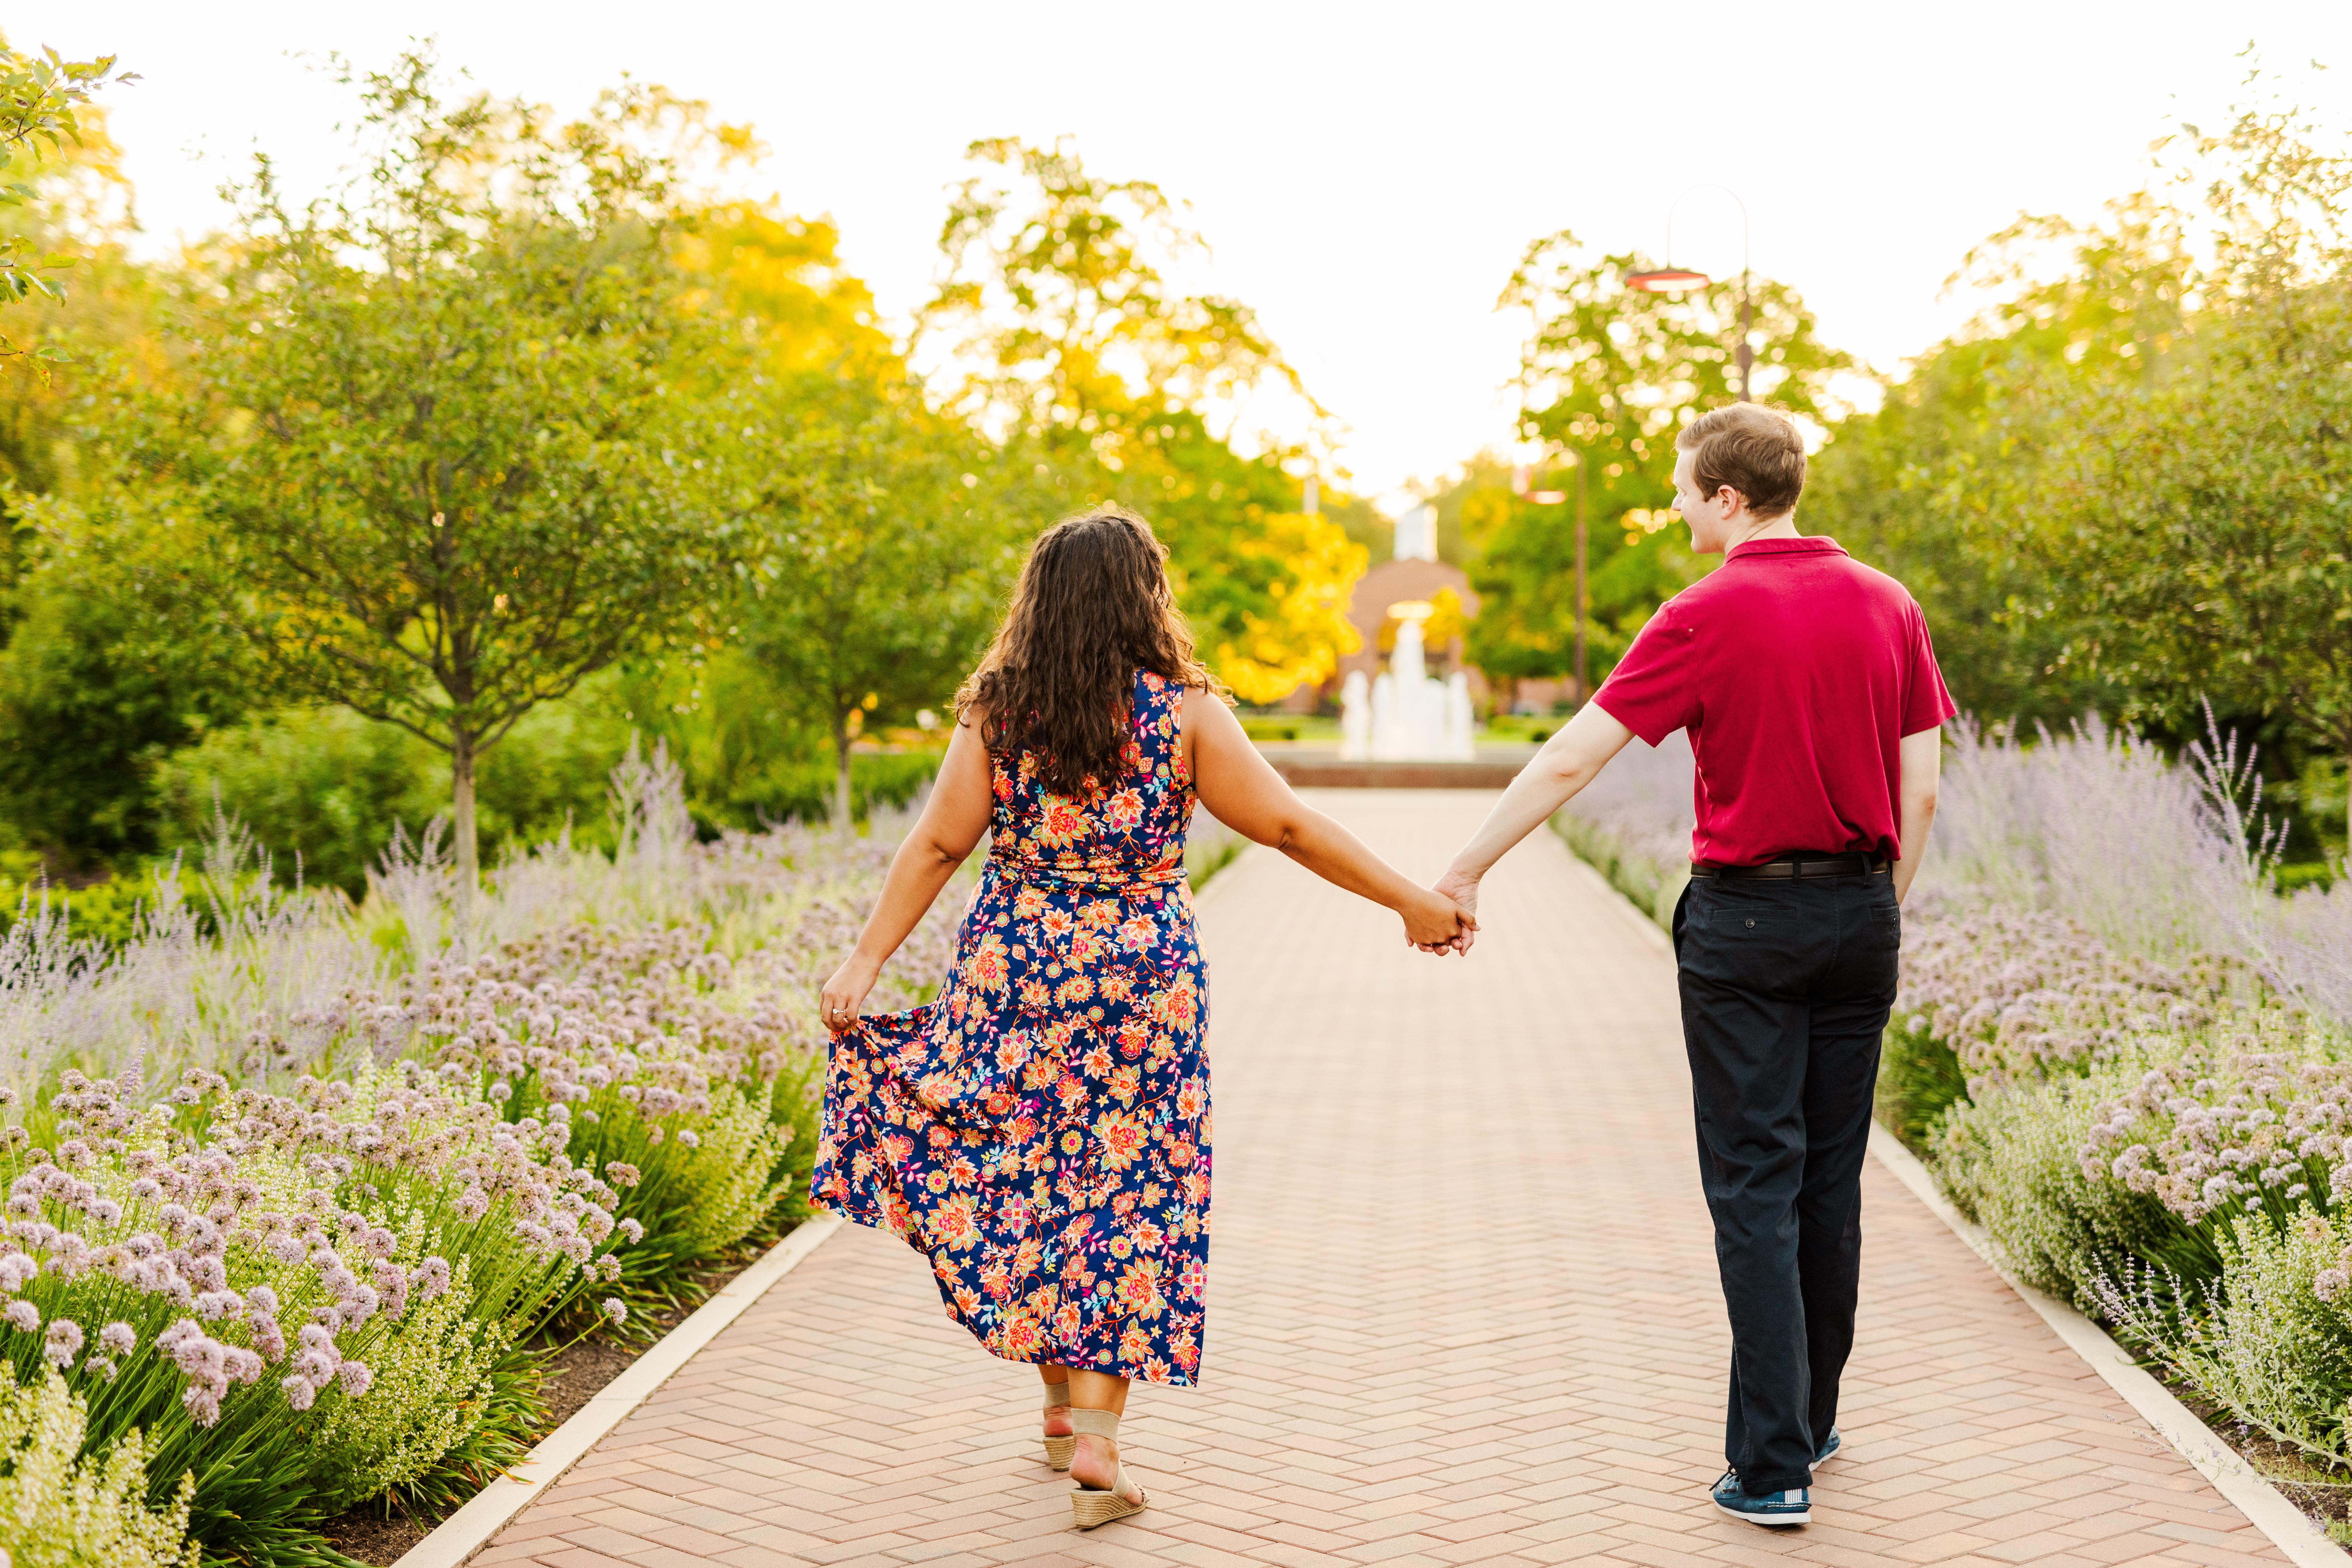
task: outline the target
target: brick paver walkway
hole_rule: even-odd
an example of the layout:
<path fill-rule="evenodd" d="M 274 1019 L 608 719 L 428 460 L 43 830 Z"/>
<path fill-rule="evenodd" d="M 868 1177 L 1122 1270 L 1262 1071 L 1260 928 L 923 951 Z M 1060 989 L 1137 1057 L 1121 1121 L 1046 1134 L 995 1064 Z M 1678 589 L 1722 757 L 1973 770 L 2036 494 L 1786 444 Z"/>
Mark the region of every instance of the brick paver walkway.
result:
<path fill-rule="evenodd" d="M 1814 1527 L 1777 1536 L 1716 1516 L 1703 1492 L 1717 1474 L 1727 1336 L 1695 1168 L 1670 963 L 1548 834 L 1519 850 L 1489 879 L 1481 945 L 1466 963 L 1405 952 L 1391 916 L 1332 891 L 1276 856 L 1254 851 L 1202 899 L 1213 978 L 1217 1182 L 1204 1389 L 1135 1391 L 1127 1425 L 1129 1463 L 1153 1493 L 1152 1511 L 1083 1537 L 1067 1530 L 1066 1487 L 1037 1458 L 1034 1373 L 991 1360 L 942 1316 L 924 1263 L 889 1238 L 851 1226 L 829 1240 L 509 1529 L 477 1562 L 566 1568 L 719 1563 L 1683 1563 L 2246 1564 L 2285 1561 L 1953 1237 L 1874 1163 L 1868 1170 L 1864 1304 L 1842 1423 L 1852 1457 L 1823 1473 Z M 1433 875 L 1492 799 L 1485 794 L 1353 791 L 1317 797 L 1413 875 Z"/>

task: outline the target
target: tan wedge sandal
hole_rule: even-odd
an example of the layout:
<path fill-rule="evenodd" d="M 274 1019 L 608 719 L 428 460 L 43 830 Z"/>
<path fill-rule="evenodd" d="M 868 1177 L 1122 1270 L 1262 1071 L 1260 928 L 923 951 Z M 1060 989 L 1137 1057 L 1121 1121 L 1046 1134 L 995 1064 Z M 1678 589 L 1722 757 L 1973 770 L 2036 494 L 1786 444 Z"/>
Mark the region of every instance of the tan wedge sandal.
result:
<path fill-rule="evenodd" d="M 1106 1489 L 1078 1485 L 1071 1496 L 1075 1529 L 1088 1531 L 1110 1521 L 1139 1514 L 1149 1504 L 1149 1497 L 1131 1482 L 1122 1464 L 1116 1464 L 1112 1488 Z M 1108 1411 L 1074 1408 L 1070 1415 L 1076 1434 L 1097 1436 L 1117 1445 L 1120 1417 Z"/>
<path fill-rule="evenodd" d="M 1060 1436 L 1045 1435 L 1043 1438 L 1047 1463 L 1056 1472 L 1067 1472 L 1074 1457 L 1076 1440 L 1075 1435 Z M 1045 1413 L 1049 1415 L 1057 1408 L 1066 1408 L 1070 1405 L 1069 1384 L 1066 1382 L 1044 1384 Z"/>

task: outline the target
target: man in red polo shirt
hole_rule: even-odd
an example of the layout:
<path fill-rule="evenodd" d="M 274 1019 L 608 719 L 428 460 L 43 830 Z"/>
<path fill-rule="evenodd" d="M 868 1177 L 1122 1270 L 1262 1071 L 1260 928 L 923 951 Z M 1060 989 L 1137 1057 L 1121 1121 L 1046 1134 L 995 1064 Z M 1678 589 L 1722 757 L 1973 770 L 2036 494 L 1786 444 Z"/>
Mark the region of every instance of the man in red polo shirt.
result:
<path fill-rule="evenodd" d="M 1800 537 L 1793 514 L 1806 469 L 1801 435 L 1780 411 L 1748 403 L 1706 413 L 1680 433 L 1675 475 L 1678 507 L 1699 554 L 1725 553 L 1725 565 L 1661 606 L 1596 695 L 1519 774 L 1437 887 L 1469 910 L 1485 870 L 1577 793 L 1636 734 L 1652 746 L 1686 728 L 1696 762 L 1692 880 L 1675 913 L 1674 932 L 1701 1170 L 1734 1342 L 1723 1476 L 1711 1493 L 1723 1512 L 1770 1527 L 1810 1522 L 1811 1470 L 1837 1452 L 1837 1383 L 1851 1347 L 1858 1282 L 1860 1187 L 1881 1040 L 1895 990 L 1901 902 L 1916 872 L 1934 814 L 1942 723 L 1954 713 L 1917 605 L 1896 581 L 1851 559 L 1832 539 Z"/>

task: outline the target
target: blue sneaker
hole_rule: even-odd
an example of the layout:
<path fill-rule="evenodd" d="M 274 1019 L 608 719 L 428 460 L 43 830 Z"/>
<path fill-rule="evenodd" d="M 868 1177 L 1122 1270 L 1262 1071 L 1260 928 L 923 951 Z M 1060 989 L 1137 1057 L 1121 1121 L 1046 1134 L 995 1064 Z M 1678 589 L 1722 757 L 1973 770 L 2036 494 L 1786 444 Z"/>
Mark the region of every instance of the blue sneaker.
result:
<path fill-rule="evenodd" d="M 1828 1462 L 1842 1450 L 1842 1438 L 1836 1427 L 1832 1426 L 1820 1451 L 1811 1462 L 1811 1468 L 1817 1469 Z"/>
<path fill-rule="evenodd" d="M 1727 1516 L 1769 1528 L 1784 1528 L 1810 1524 L 1810 1489 L 1801 1489 L 1753 1496 L 1743 1490 L 1736 1471 L 1729 1471 L 1712 1488 L 1712 1499 L 1718 1510 Z"/>

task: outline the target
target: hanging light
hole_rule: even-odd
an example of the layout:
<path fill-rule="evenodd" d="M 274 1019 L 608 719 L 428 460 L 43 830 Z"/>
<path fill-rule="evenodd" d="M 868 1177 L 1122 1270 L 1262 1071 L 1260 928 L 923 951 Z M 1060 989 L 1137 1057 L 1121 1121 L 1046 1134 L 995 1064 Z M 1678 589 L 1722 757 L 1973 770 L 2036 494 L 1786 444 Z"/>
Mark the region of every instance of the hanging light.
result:
<path fill-rule="evenodd" d="M 1666 268 L 1625 274 L 1622 280 L 1627 288 L 1639 291 L 1659 293 L 1675 293 L 1708 285 L 1712 280 L 1708 274 L 1685 268 Z"/>

